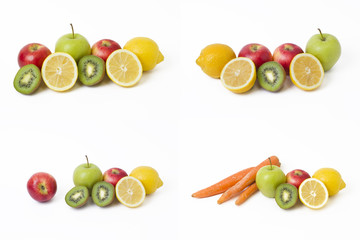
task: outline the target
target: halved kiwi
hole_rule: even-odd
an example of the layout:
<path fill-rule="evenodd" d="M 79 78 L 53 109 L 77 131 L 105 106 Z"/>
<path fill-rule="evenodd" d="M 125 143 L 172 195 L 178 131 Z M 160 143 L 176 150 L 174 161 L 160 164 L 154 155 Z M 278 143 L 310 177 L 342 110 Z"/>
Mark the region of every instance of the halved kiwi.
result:
<path fill-rule="evenodd" d="M 258 80 L 261 87 L 269 91 L 275 92 L 280 90 L 282 87 L 285 81 L 286 77 L 286 73 L 282 65 L 277 62 L 273 61 L 271 61 L 263 64 L 258 68 L 257 73 Z"/>
<path fill-rule="evenodd" d="M 101 207 L 104 207 L 110 205 L 113 201 L 115 196 L 115 192 L 114 187 L 113 185 L 109 183 L 104 181 L 100 181 L 95 184 L 92 189 L 92 193 L 91 195 L 93 202 L 97 205 Z"/>
<path fill-rule="evenodd" d="M 292 207 L 296 204 L 298 197 L 298 190 L 294 185 L 287 183 L 282 183 L 284 184 L 280 184 L 276 189 L 275 194 L 275 198 L 276 202 L 280 208 L 285 209 L 291 208 Z"/>
<path fill-rule="evenodd" d="M 19 69 L 14 79 L 14 86 L 17 91 L 23 94 L 31 94 L 37 90 L 40 85 L 42 79 L 41 76 L 40 70 L 36 65 L 32 64 L 28 64 Z"/>
<path fill-rule="evenodd" d="M 94 55 L 86 55 L 79 60 L 78 67 L 78 73 L 79 79 L 83 84 L 88 86 L 92 86 L 100 82 L 104 78 L 105 74 L 105 64 L 104 60 Z"/>
<path fill-rule="evenodd" d="M 89 192 L 87 187 L 83 186 L 77 186 L 75 187 L 74 187 L 66 194 L 65 199 L 66 203 L 70 206 L 74 208 L 79 208 L 86 204 L 89 198 Z"/>

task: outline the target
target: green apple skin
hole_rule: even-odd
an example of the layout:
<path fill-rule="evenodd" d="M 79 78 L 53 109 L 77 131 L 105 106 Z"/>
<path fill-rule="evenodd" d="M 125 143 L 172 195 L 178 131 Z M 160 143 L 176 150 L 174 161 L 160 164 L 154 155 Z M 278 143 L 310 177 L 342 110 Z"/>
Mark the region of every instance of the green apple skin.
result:
<path fill-rule="evenodd" d="M 77 62 L 84 56 L 92 54 L 91 53 L 91 48 L 89 43 L 86 38 L 79 34 L 74 34 L 70 33 L 64 35 L 57 40 L 55 47 L 55 52 L 64 52 L 70 54 L 75 60 Z"/>
<path fill-rule="evenodd" d="M 278 185 L 286 182 L 286 177 L 284 173 L 279 167 L 272 165 L 268 165 L 259 169 L 256 175 L 256 182 L 257 186 L 261 193 L 267 197 L 272 198 L 276 197 L 275 196 L 275 192 Z"/>
<path fill-rule="evenodd" d="M 340 57 L 341 53 L 341 46 L 337 38 L 330 34 L 325 34 L 327 33 L 320 35 L 321 34 L 316 34 L 314 35 L 308 40 L 305 51 L 313 55 L 319 59 L 324 69 L 324 71 L 328 71 L 329 70 L 333 67 Z"/>
<path fill-rule="evenodd" d="M 90 164 L 87 163 L 79 165 L 74 171 L 73 174 L 73 181 L 76 187 L 77 186 L 84 186 L 88 188 L 90 193 L 94 184 L 98 182 L 103 180 L 103 176 L 101 170 L 94 164 L 90 163 Z"/>

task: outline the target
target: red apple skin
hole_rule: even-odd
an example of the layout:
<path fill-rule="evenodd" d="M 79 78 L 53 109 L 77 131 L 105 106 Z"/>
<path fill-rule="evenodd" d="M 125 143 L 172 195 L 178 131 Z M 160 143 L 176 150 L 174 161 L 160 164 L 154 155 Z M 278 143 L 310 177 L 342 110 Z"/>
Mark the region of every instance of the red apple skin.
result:
<path fill-rule="evenodd" d="M 18 63 L 20 67 L 22 67 L 29 64 L 32 64 L 36 65 L 39 69 L 41 69 L 43 62 L 47 56 L 51 54 L 51 51 L 45 46 L 41 44 L 37 43 L 32 43 L 24 46 L 20 51 L 18 55 Z"/>
<path fill-rule="evenodd" d="M 101 40 L 100 40 L 93 45 L 91 50 L 91 54 L 97 56 L 101 58 L 106 62 L 107 59 L 110 54 L 114 51 L 118 49 L 121 49 L 120 45 L 116 42 L 112 40 L 108 39 L 103 39 Z"/>
<path fill-rule="evenodd" d="M 46 202 L 50 200 L 55 196 L 57 189 L 57 184 L 55 178 L 51 175 L 47 173 L 43 172 L 39 172 L 34 174 L 30 177 L 30 178 L 27 183 L 27 189 L 31 197 L 35 200 L 41 202 Z"/>
<path fill-rule="evenodd" d="M 297 54 L 305 52 L 300 48 L 300 47 L 294 44 L 290 43 L 284 43 L 275 49 L 273 56 L 274 61 L 275 61 L 282 65 L 288 75 L 289 72 L 289 67 L 292 60 Z"/>
<path fill-rule="evenodd" d="M 238 57 L 246 57 L 251 59 L 254 63 L 257 69 L 264 63 L 273 60 L 272 54 L 268 48 L 260 44 L 255 43 L 251 43 L 244 46 L 240 51 L 238 55 Z"/>
<path fill-rule="evenodd" d="M 129 175 L 125 172 L 125 171 L 119 168 L 111 168 L 104 172 L 103 177 L 104 181 L 105 181 L 112 184 L 115 187 L 118 181 L 122 178 Z"/>
<path fill-rule="evenodd" d="M 296 169 L 292 171 L 288 173 L 287 172 L 286 179 L 287 183 L 291 184 L 298 188 L 299 188 L 300 184 L 306 179 L 311 177 L 310 176 L 306 171 L 300 169 Z"/>

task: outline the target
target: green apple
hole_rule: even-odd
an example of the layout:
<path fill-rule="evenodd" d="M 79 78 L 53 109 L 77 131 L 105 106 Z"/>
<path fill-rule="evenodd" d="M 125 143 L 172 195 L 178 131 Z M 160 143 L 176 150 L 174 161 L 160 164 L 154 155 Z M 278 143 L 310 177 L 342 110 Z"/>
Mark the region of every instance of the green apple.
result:
<path fill-rule="evenodd" d="M 259 169 L 256 175 L 256 184 L 261 193 L 267 197 L 271 198 L 275 198 L 275 193 L 277 186 L 281 184 L 286 182 L 286 177 L 283 171 L 277 166 L 271 165 L 271 164 L 263 167 Z"/>
<path fill-rule="evenodd" d="M 337 38 L 334 36 L 330 34 L 323 34 L 320 29 L 318 29 L 320 33 L 312 36 L 307 43 L 305 52 L 313 55 L 319 59 L 324 69 L 324 71 L 328 71 L 329 70 L 333 67 L 340 57 L 341 53 L 341 46 Z"/>
<path fill-rule="evenodd" d="M 78 166 L 74 171 L 73 176 L 73 181 L 76 187 L 77 186 L 84 186 L 88 188 L 90 193 L 94 184 L 100 181 L 102 181 L 103 177 L 101 170 L 95 164 L 89 163 L 87 156 L 86 155 L 87 162 Z"/>
<path fill-rule="evenodd" d="M 59 38 L 56 44 L 55 48 L 55 52 L 64 52 L 70 54 L 75 60 L 77 62 L 84 56 L 92 54 L 91 53 L 91 48 L 89 43 L 86 38 L 79 34 L 74 34 L 74 30 L 72 24 L 70 24 L 72 29 L 72 33 L 66 34 Z"/>

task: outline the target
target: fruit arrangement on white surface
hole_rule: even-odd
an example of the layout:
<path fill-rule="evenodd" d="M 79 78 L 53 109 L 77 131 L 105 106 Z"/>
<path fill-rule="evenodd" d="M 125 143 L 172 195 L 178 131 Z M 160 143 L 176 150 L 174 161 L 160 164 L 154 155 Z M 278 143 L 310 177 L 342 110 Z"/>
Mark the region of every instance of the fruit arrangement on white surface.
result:
<path fill-rule="evenodd" d="M 280 208 L 287 209 L 294 207 L 299 199 L 306 206 L 312 209 L 319 209 L 325 206 L 329 197 L 337 194 L 340 190 L 344 189 L 346 185 L 338 171 L 333 168 L 322 168 L 317 170 L 312 177 L 305 171 L 300 169 L 296 169 L 289 172 L 285 175 L 281 168 L 281 164 L 279 160 L 276 156 L 271 156 L 256 166 L 244 169 L 206 188 L 200 190 L 191 195 L 195 198 L 205 198 L 221 194 L 217 202 L 221 204 L 235 197 L 238 197 L 234 204 L 241 205 L 259 190 L 266 198 L 275 198 L 275 201 Z"/>
<path fill-rule="evenodd" d="M 224 44 L 217 43 L 206 46 L 201 52 L 196 62 L 201 68 L 204 73 L 213 78 L 220 78 L 224 87 L 233 92 L 238 93 L 243 93 L 252 89 L 257 79 L 260 86 L 265 89 L 272 92 L 277 92 L 281 90 L 288 75 L 295 86 L 303 90 L 310 91 L 318 88 L 322 84 L 324 77 L 324 72 L 329 71 L 336 63 L 340 57 L 341 53 L 341 45 L 336 37 L 327 33 L 323 34 L 319 28 L 319 33 L 312 36 L 308 41 L 306 45 L 305 52 L 298 45 L 291 43 L 284 43 L 277 47 L 272 54 L 270 50 L 262 44 L 252 43 L 245 45 L 240 51 L 237 58 L 232 48 Z"/>
<path fill-rule="evenodd" d="M 147 195 L 153 194 L 159 188 L 163 185 L 158 173 L 154 168 L 147 166 L 140 166 L 133 169 L 129 175 L 123 169 L 115 167 L 108 169 L 103 174 L 99 167 L 92 163 L 90 164 L 86 155 L 87 162 L 76 167 L 73 173 L 73 179 L 74 185 L 67 193 L 65 197 L 65 202 L 70 206 L 74 208 L 79 208 L 85 205 L 91 197 L 93 203 L 101 207 L 109 206 L 116 197 L 119 202 L 128 207 L 134 208 L 140 206 L 144 201 Z M 55 196 L 57 189 L 57 184 L 55 178 L 49 174 L 44 172 L 40 172 L 32 175 L 28 181 L 27 185 L 27 189 L 31 197 L 38 202 L 45 202 L 49 201 Z"/>
<path fill-rule="evenodd" d="M 165 59 L 155 41 L 146 37 L 136 37 L 128 41 L 122 49 L 118 43 L 110 39 L 103 39 L 98 41 L 91 47 L 88 41 L 83 35 L 74 32 L 74 29 L 71 23 L 72 33 L 66 34 L 59 38 L 56 43 L 53 54 L 48 47 L 38 43 L 32 43 L 28 44 L 21 49 L 18 55 L 18 63 L 20 67 L 14 79 L 13 85 L 16 90 L 23 94 L 32 94 L 37 90 L 43 81 L 47 87 L 55 91 L 63 92 L 72 88 L 78 80 L 85 86 L 92 86 L 101 82 L 104 78 L 105 74 L 116 84 L 123 87 L 131 87 L 136 85 L 140 81 L 143 71 L 148 71 L 153 69 L 156 65 Z"/>

